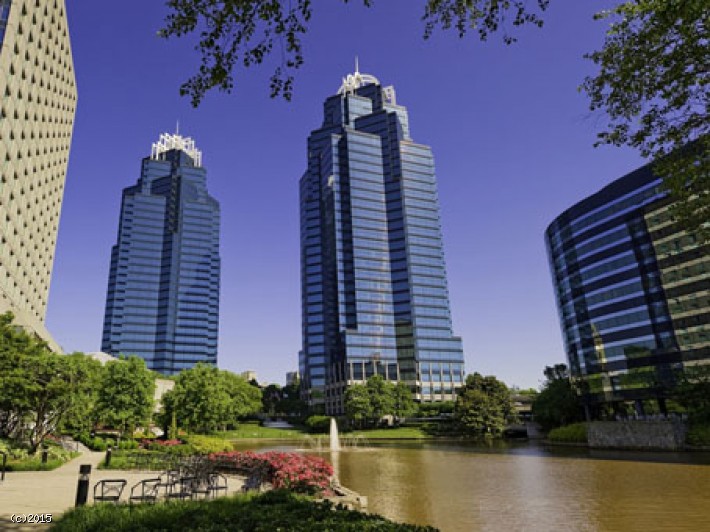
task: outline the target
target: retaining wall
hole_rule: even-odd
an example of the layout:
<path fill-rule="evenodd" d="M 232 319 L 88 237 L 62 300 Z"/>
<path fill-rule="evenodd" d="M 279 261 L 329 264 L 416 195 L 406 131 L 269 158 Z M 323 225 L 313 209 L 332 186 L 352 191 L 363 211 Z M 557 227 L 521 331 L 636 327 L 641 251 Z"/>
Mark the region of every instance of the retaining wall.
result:
<path fill-rule="evenodd" d="M 687 425 L 681 420 L 628 420 L 624 421 L 600 421 L 588 423 L 588 443 L 590 447 L 605 448 L 654 449 L 659 450 L 680 450 L 684 448 Z"/>

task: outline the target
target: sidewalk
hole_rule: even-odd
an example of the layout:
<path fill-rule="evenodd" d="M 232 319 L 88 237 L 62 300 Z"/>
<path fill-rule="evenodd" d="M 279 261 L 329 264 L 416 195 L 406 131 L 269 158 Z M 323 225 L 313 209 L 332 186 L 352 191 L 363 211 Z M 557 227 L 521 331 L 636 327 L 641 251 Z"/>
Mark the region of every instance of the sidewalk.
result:
<path fill-rule="evenodd" d="M 30 524 L 21 526 L 11 523 L 10 518 L 12 514 L 52 514 L 54 522 L 67 510 L 74 507 L 79 468 L 83 464 L 91 464 L 92 468 L 89 493 L 89 503 L 91 503 L 94 483 L 104 479 L 127 479 L 127 485 L 121 500 L 127 500 L 130 493 L 130 487 L 141 480 L 159 476 L 159 472 L 142 471 L 98 470 L 97 465 L 105 459 L 105 452 L 88 452 L 52 471 L 22 472 L 7 472 L 4 483 L 0 483 L 0 531 L 11 530 L 47 530 L 50 525 Z M 229 477 L 229 494 L 236 492 L 241 489 L 241 478 Z"/>

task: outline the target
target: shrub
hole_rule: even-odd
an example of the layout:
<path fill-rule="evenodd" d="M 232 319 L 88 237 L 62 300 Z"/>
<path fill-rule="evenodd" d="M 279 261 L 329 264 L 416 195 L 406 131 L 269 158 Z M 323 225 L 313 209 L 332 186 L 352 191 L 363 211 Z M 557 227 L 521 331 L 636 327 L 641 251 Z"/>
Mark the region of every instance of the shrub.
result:
<path fill-rule="evenodd" d="M 46 463 L 42 463 L 40 456 L 36 456 L 29 459 L 18 461 L 11 461 L 7 463 L 7 471 L 11 471 L 15 472 L 22 471 L 50 471 L 59 467 L 66 462 L 64 460 L 54 459 L 49 459 Z"/>
<path fill-rule="evenodd" d="M 687 434 L 686 439 L 687 443 L 691 445 L 698 446 L 710 446 L 710 425 L 706 425 L 692 424 Z"/>
<path fill-rule="evenodd" d="M 317 433 L 325 433 L 329 431 L 330 427 L 330 417 L 321 415 L 314 415 L 306 418 L 305 424 L 308 428 L 310 432 Z"/>
<path fill-rule="evenodd" d="M 107 440 L 97 435 L 93 437 L 89 434 L 85 432 L 74 435 L 74 438 L 90 449 L 94 451 L 106 451 L 108 445 L 113 445 L 114 441 L 111 439 Z"/>
<path fill-rule="evenodd" d="M 230 469 L 243 474 L 250 475 L 256 474 L 266 481 L 272 484 L 275 489 L 284 488 L 298 493 L 317 494 L 329 491 L 333 474 L 333 468 L 326 460 L 320 457 L 290 452 L 273 452 L 260 453 L 231 451 L 233 452 L 215 453 L 208 457 L 223 468 Z"/>
<path fill-rule="evenodd" d="M 96 451 L 106 451 L 108 446 L 105 440 L 98 437 L 94 437 L 94 438 L 89 440 L 86 444 L 91 450 Z"/>
<path fill-rule="evenodd" d="M 186 436 L 186 441 L 190 444 L 196 453 L 201 454 L 207 454 L 231 451 L 234 447 L 230 441 L 216 437 L 200 435 Z"/>
<path fill-rule="evenodd" d="M 64 449 L 51 441 L 47 441 L 47 448 L 48 462 L 43 464 L 41 460 L 43 449 L 40 448 L 34 455 L 30 455 L 26 448 L 13 442 L 0 440 L 0 450 L 8 455 L 7 471 L 42 471 L 55 469 L 78 455 L 78 453 L 73 453 Z"/>
<path fill-rule="evenodd" d="M 375 514 L 367 514 L 338 507 L 327 501 L 317 502 L 282 491 L 275 491 L 256 496 L 248 495 L 220 498 L 215 500 L 185 501 L 156 505 L 114 505 L 106 504 L 86 506 L 69 511 L 58 520 L 53 529 L 58 532 L 85 532 L 109 530 L 116 532 L 132 532 L 136 530 L 208 530 L 212 532 L 223 532 L 238 530 L 338 531 L 379 531 L 383 532 L 436 531 L 432 528 L 396 523 Z"/>
<path fill-rule="evenodd" d="M 548 434 L 548 440 L 555 442 L 580 443 L 587 443 L 587 427 L 586 423 L 577 423 L 553 429 Z"/>
<path fill-rule="evenodd" d="M 153 451 L 157 451 L 177 456 L 188 456 L 196 453 L 195 449 L 193 446 L 178 439 L 162 440 L 154 439 L 156 440 L 142 440 L 140 445 L 144 448 Z"/>
<path fill-rule="evenodd" d="M 0 450 L 8 455 L 8 460 L 22 460 L 28 458 L 28 450 L 24 447 L 17 444 L 13 442 L 8 441 L 0 440 Z"/>

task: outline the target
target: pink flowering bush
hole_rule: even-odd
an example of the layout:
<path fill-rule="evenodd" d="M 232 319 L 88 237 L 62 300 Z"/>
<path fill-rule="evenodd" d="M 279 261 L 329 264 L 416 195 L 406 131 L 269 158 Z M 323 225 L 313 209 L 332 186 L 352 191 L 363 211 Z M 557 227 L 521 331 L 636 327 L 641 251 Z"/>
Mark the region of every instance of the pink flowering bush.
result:
<path fill-rule="evenodd" d="M 166 447 L 171 447 L 184 444 L 182 440 L 176 439 L 167 440 L 151 439 L 143 439 L 140 441 L 140 445 L 145 448 L 149 448 L 153 447 L 158 449 Z"/>
<path fill-rule="evenodd" d="M 295 492 L 311 494 L 329 493 L 333 474 L 333 467 L 324 458 L 291 452 L 279 452 L 275 451 L 262 453 L 231 451 L 211 454 L 209 458 L 223 467 L 245 475 L 257 475 L 263 480 L 272 484 L 275 489 L 287 489 Z"/>

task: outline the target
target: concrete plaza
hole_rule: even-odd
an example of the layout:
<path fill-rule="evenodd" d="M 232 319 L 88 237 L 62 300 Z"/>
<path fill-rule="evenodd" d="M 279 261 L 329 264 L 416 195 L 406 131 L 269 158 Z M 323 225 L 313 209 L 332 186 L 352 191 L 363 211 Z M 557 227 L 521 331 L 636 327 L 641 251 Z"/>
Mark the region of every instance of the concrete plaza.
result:
<path fill-rule="evenodd" d="M 51 514 L 54 522 L 65 512 L 74 506 L 80 465 L 89 463 L 92 467 L 89 492 L 89 504 L 92 504 L 93 485 L 100 480 L 109 479 L 124 479 L 128 482 L 121 498 L 127 501 L 130 494 L 130 487 L 142 480 L 159 476 L 159 472 L 145 471 L 99 470 L 98 466 L 105 458 L 105 452 L 86 452 L 77 458 L 52 471 L 20 472 L 7 472 L 4 482 L 0 483 L 0 531 L 11 530 L 47 530 L 50 525 L 32 524 L 20 525 L 11 522 L 11 515 L 16 514 Z M 242 477 L 228 476 L 228 494 L 240 491 L 243 483 Z"/>

